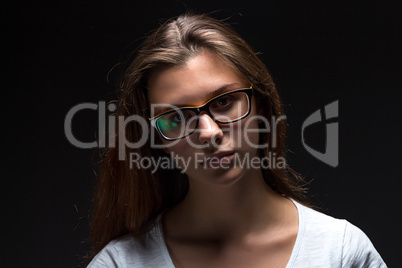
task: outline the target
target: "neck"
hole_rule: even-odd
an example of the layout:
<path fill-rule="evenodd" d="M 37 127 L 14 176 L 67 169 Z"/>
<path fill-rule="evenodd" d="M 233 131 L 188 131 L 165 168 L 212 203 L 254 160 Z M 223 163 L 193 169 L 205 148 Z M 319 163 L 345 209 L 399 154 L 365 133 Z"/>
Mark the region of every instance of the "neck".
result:
<path fill-rule="evenodd" d="M 184 200 L 168 213 L 166 221 L 171 223 L 175 230 L 179 230 L 178 235 L 185 233 L 189 236 L 207 237 L 215 239 L 225 239 L 243 236 L 251 232 L 257 233 L 271 227 L 283 219 L 284 215 L 283 211 L 287 211 L 284 206 L 289 206 L 290 201 L 282 197 L 267 186 L 263 179 L 261 170 L 256 170 L 244 175 L 244 177 L 231 186 L 219 187 L 195 182 L 190 180 L 190 186 L 188 194 Z"/>

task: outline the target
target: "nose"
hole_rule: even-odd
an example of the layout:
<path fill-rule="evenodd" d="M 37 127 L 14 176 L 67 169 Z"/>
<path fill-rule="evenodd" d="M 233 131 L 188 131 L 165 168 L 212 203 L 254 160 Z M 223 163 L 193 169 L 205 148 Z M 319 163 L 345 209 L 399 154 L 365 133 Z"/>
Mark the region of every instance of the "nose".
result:
<path fill-rule="evenodd" d="M 221 128 L 208 114 L 204 113 L 200 115 L 199 120 L 198 127 L 197 131 L 199 132 L 199 140 L 200 144 L 211 145 L 215 145 L 215 146 L 219 145 L 222 141 L 223 136 L 223 132 Z"/>

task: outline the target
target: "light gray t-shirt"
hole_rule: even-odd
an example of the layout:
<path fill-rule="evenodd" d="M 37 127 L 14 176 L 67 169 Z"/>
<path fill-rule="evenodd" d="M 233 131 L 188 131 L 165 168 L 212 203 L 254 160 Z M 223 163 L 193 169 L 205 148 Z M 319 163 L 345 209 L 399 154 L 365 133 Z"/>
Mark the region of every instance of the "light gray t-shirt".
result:
<path fill-rule="evenodd" d="M 294 201 L 298 210 L 299 220 L 299 229 L 295 244 L 289 261 L 286 268 L 304 268 L 355 267 L 359 267 L 382 268 L 387 267 L 367 236 L 358 228 L 345 220 L 336 219 L 306 207 Z M 159 217 L 150 231 L 140 240 L 134 238 L 129 234 L 112 241 L 96 255 L 88 267 L 92 268 L 103 267 L 143 267 L 147 268 L 156 267 L 165 267 L 174 268 L 174 265 L 167 249 L 162 232 L 161 222 Z"/>

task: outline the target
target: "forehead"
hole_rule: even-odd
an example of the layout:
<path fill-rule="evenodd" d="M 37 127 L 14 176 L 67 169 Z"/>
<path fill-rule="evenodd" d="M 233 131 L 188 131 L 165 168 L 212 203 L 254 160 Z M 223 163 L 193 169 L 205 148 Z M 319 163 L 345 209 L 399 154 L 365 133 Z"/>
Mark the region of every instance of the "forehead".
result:
<path fill-rule="evenodd" d="M 148 93 L 150 104 L 163 104 L 181 106 L 197 106 L 202 104 L 210 98 L 214 97 L 214 92 L 220 93 L 243 87 L 246 85 L 245 80 L 234 68 L 230 66 L 214 53 L 207 51 L 203 51 L 194 57 L 189 59 L 185 65 L 179 68 L 172 68 L 162 71 L 151 76 L 148 85 Z M 217 89 L 223 89 L 218 92 Z"/>

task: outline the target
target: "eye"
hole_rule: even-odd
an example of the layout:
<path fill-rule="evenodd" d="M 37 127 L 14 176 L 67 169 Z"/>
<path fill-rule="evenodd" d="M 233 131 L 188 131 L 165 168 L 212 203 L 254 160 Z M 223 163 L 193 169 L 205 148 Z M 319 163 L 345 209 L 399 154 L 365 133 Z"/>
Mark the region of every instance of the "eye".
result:
<path fill-rule="evenodd" d="M 222 110 L 230 108 L 233 104 L 234 100 L 234 97 L 230 95 L 226 96 L 224 96 L 218 99 L 211 104 L 211 108 L 215 110 Z"/>
<path fill-rule="evenodd" d="M 187 120 L 193 116 L 194 116 L 193 113 L 187 110 L 178 110 L 178 111 L 171 114 L 169 118 L 169 121 L 173 122 L 180 123 L 183 121 Z"/>
<path fill-rule="evenodd" d="M 170 122 L 179 122 L 183 119 L 182 118 L 179 113 L 174 113 L 169 119 Z"/>
<path fill-rule="evenodd" d="M 231 101 L 230 97 L 226 97 L 222 98 L 218 100 L 218 104 L 221 106 L 226 106 L 231 103 L 232 99 Z"/>

